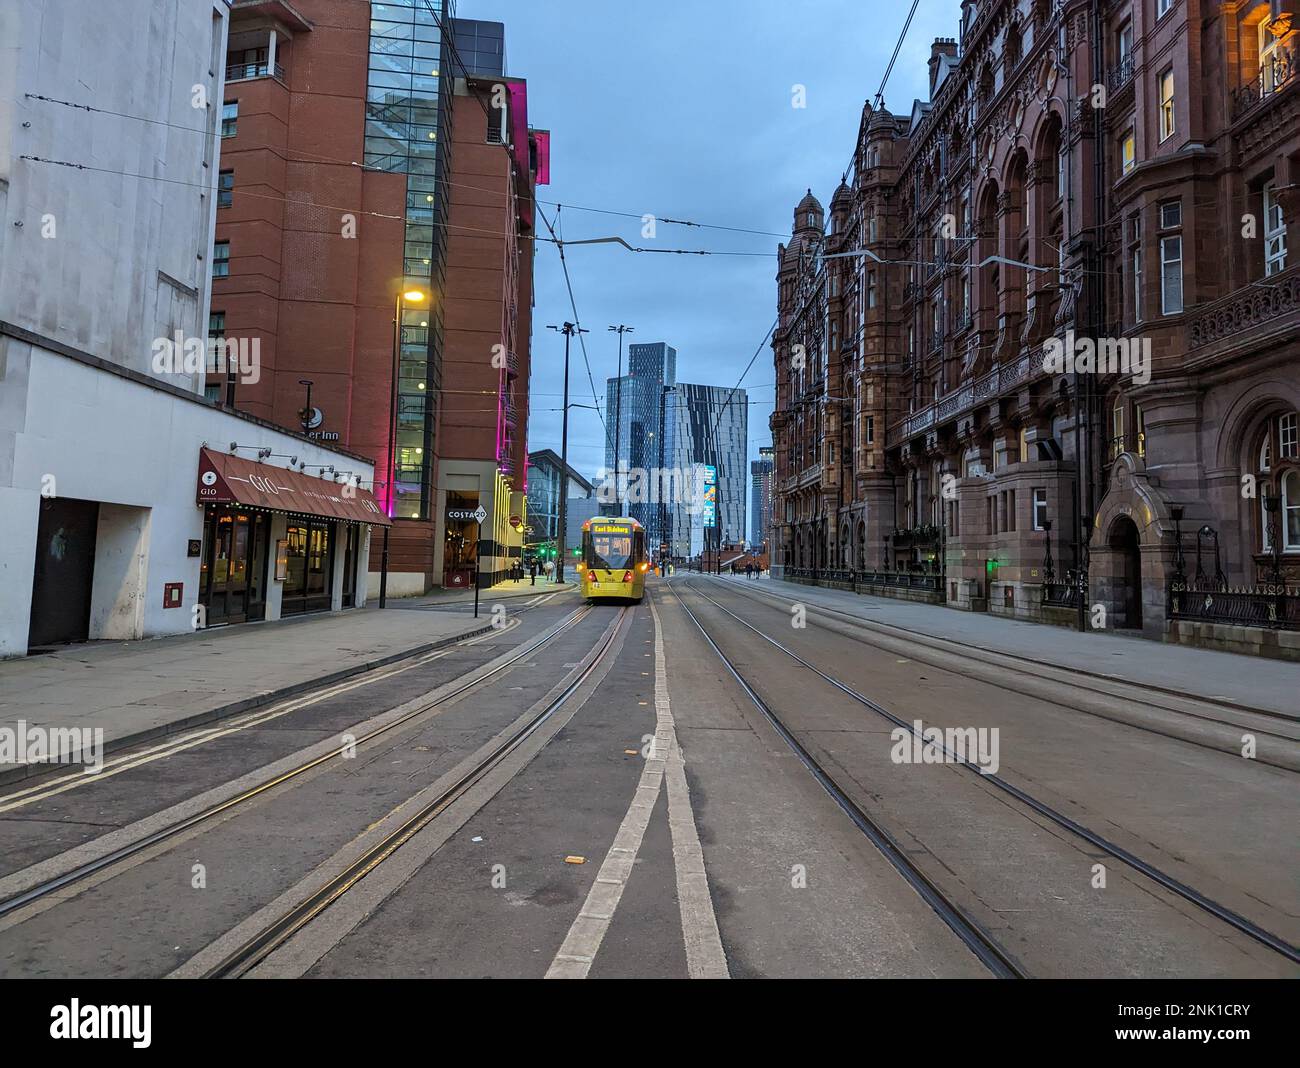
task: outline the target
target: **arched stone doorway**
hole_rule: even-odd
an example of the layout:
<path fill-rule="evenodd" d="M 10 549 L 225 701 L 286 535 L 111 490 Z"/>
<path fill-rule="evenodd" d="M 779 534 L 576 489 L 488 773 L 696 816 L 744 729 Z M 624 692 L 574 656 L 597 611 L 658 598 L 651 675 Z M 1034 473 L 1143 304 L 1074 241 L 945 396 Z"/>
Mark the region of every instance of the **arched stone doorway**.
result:
<path fill-rule="evenodd" d="M 1108 545 L 1115 555 L 1114 562 L 1114 603 L 1116 610 L 1111 625 L 1117 629 L 1142 629 L 1142 569 L 1140 532 L 1131 518 L 1121 514 L 1112 524 L 1108 539 Z"/>

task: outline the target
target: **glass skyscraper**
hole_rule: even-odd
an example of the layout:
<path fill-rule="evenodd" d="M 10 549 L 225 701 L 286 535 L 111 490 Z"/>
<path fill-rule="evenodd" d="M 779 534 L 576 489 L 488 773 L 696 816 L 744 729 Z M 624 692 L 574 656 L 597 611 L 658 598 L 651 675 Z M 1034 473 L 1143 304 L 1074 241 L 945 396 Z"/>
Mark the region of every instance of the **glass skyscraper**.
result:
<path fill-rule="evenodd" d="M 611 478 L 615 465 L 615 434 L 618 442 L 617 461 L 620 470 L 642 472 L 633 478 L 652 481 L 662 466 L 662 407 L 664 388 L 675 383 L 676 349 L 662 342 L 631 344 L 628 349 L 628 373 L 620 379 L 616 378 L 607 380 L 606 416 L 608 429 L 605 464 Z M 656 547 L 661 539 L 659 507 L 649 501 L 631 502 L 623 491 L 619 499 L 628 503 L 620 511 L 637 519 L 646 528 L 649 546 Z"/>
<path fill-rule="evenodd" d="M 717 474 L 717 525 L 725 541 L 736 541 L 745 537 L 748 409 L 745 390 L 694 384 L 677 384 L 664 388 L 662 401 L 663 467 L 693 472 L 702 467 L 713 467 Z M 663 533 L 656 544 L 667 541 L 672 557 L 694 557 L 713 541 L 714 533 L 705 534 L 706 516 L 695 501 L 669 501 L 660 506 L 659 528 Z M 692 485 L 701 484 L 697 476 Z"/>

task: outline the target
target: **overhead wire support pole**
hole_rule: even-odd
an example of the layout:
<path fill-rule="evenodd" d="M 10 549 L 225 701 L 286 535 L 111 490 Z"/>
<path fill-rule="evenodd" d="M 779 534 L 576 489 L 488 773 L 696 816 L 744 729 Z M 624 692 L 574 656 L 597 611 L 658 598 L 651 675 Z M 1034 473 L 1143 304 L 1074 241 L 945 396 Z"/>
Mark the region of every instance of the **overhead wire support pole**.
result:
<path fill-rule="evenodd" d="M 567 502 L 569 475 L 569 466 L 567 462 L 569 398 L 569 366 L 570 340 L 575 333 L 579 335 L 589 332 L 573 323 L 565 321 L 560 327 L 551 325 L 547 328 L 564 334 L 565 340 L 564 382 L 562 425 L 561 476 L 557 538 L 559 545 L 556 563 L 556 584 L 564 584 L 564 570 L 567 551 Z"/>

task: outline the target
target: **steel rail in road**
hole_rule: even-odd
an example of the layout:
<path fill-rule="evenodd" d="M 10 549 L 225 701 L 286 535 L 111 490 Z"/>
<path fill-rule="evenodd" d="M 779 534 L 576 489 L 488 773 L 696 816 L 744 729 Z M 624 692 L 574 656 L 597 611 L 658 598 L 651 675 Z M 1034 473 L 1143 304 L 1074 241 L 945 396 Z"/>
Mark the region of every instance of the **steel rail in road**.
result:
<path fill-rule="evenodd" d="M 256 785 L 240 793 L 78 866 L 62 874 L 40 883 L 0 903 L 0 918 L 87 878 L 249 801 L 334 759 L 349 751 L 385 734 L 477 687 L 512 667 L 575 626 L 591 612 L 590 606 L 582 606 L 548 635 L 527 643 L 516 653 L 503 662 L 446 693 L 357 738 L 354 742 L 330 751 Z"/>
<path fill-rule="evenodd" d="M 1108 854 L 1182 899 L 1196 906 L 1294 963 L 1300 963 L 1300 949 L 1231 909 L 1219 903 L 1087 827 L 1072 819 L 997 775 L 986 773 L 976 765 L 943 746 L 943 751 L 950 760 L 1000 789 L 1048 820 Z M 752 625 L 697 588 L 687 584 L 692 591 L 855 701 L 916 737 L 920 737 L 914 726 L 846 683 L 823 671 L 783 644 Z"/>
<path fill-rule="evenodd" d="M 505 739 L 454 783 L 390 832 L 324 886 L 293 906 L 283 915 L 247 940 L 204 974 L 203 979 L 237 978 L 245 974 L 278 948 L 464 795 L 515 750 L 567 702 L 603 661 L 613 646 L 623 623 L 632 609 L 625 606 L 607 629 L 604 640 L 595 655 L 570 683 L 535 716 Z"/>
<path fill-rule="evenodd" d="M 996 978 L 1030 978 L 1023 967 L 983 926 L 956 903 L 912 861 L 905 851 L 886 830 L 852 800 L 759 695 L 720 648 L 702 623 L 674 588 L 670 587 L 677 600 L 721 661 L 749 698 L 837 805 L 940 918 Z"/>

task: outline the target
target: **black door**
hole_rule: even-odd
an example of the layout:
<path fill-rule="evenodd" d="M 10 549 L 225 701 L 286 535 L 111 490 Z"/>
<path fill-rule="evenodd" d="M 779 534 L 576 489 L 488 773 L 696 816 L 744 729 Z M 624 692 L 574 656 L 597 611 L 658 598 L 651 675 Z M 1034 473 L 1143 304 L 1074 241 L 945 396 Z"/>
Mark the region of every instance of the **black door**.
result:
<path fill-rule="evenodd" d="M 1133 521 L 1126 517 L 1120 517 L 1112 531 L 1111 547 L 1119 552 L 1121 560 L 1120 580 L 1122 584 L 1120 599 L 1123 606 L 1123 621 L 1116 624 L 1119 628 L 1142 629 L 1142 585 L 1140 535 Z"/>
<path fill-rule="evenodd" d="M 72 499 L 41 499 L 34 572 L 29 638 L 30 648 L 87 640 L 88 636 L 99 503 Z"/>

